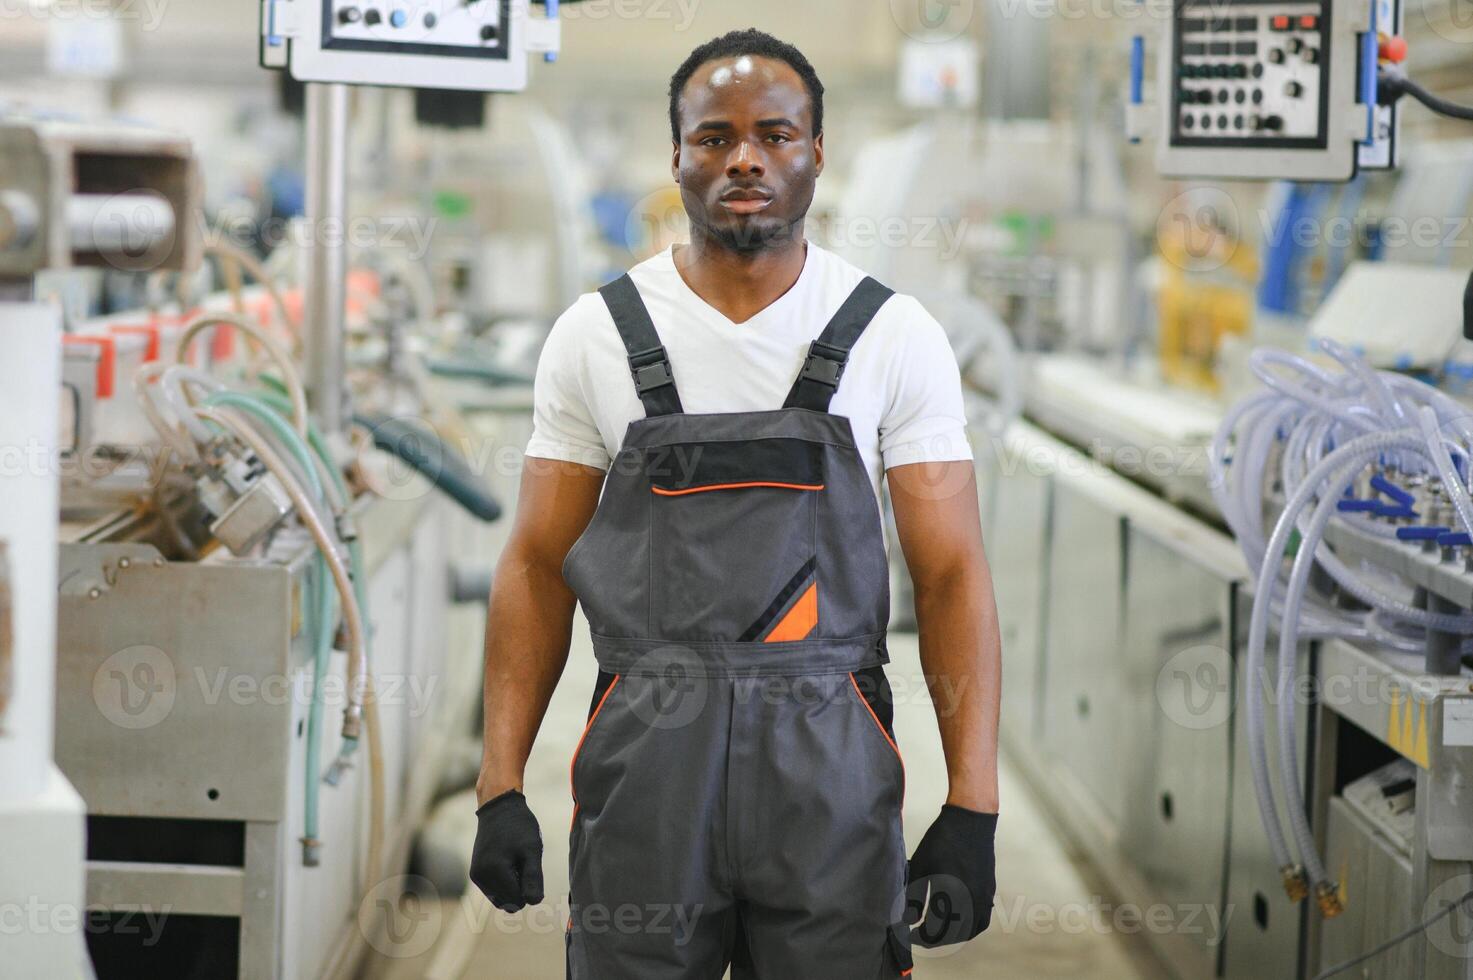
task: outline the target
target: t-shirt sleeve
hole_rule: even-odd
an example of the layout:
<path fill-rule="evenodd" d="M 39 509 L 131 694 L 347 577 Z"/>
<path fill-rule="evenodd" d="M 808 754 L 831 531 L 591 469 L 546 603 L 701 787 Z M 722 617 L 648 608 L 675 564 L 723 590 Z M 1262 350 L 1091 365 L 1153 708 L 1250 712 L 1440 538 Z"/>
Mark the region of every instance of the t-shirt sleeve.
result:
<path fill-rule="evenodd" d="M 888 305 L 899 307 L 891 314 L 901 317 L 894 354 L 890 401 L 880 423 L 880 447 L 884 470 L 911 463 L 971 460 L 974 454 L 967 438 L 967 425 L 959 367 L 943 327 L 914 298 L 898 294 Z"/>
<path fill-rule="evenodd" d="M 577 337 L 588 328 L 587 318 L 590 314 L 584 299 L 574 305 L 555 322 L 540 353 L 534 383 L 533 431 L 525 450 L 527 456 L 569 461 L 607 470 L 611 463 L 611 458 L 596 422 L 585 384 L 586 372 Z"/>

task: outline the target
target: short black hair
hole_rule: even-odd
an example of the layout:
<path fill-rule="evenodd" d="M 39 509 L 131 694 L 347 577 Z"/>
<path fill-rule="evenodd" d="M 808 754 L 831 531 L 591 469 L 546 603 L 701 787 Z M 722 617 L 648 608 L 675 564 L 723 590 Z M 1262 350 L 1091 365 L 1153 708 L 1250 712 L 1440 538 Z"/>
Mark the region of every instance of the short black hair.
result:
<path fill-rule="evenodd" d="M 794 46 L 755 28 L 728 32 L 695 48 L 671 77 L 669 91 L 669 111 L 672 139 L 679 142 L 679 123 L 678 102 L 685 86 L 697 69 L 713 60 L 746 56 L 760 56 L 784 62 L 799 75 L 810 97 L 814 136 L 822 133 L 824 88 L 814 68 L 803 53 Z"/>

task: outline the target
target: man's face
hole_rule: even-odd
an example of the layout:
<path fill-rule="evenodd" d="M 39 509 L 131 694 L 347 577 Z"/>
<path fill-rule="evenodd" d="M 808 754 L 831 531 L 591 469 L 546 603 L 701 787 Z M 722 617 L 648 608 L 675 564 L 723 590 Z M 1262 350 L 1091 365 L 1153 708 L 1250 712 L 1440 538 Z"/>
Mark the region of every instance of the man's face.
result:
<path fill-rule="evenodd" d="M 813 134 L 810 99 L 800 76 L 784 62 L 754 55 L 712 61 L 701 66 L 686 84 L 679 100 L 680 140 L 675 144 L 672 168 L 691 222 L 734 251 L 753 252 L 801 237 L 803 218 L 811 205 L 817 177 L 823 166 L 822 136 Z"/>

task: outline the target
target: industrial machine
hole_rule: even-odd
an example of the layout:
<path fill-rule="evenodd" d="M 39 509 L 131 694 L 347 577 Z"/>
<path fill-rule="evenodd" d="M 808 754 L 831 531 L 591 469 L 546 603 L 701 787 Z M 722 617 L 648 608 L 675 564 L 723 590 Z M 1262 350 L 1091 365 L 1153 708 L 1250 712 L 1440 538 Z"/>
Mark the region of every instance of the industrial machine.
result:
<path fill-rule="evenodd" d="M 154 306 L 62 323 L 55 305 L 0 305 L 8 350 L 59 372 L 29 370 L 49 395 L 14 418 L 44 436 L 58 463 L 35 474 L 35 496 L 0 521 L 0 753 L 18 781 L 0 796 L 6 831 L 51 861 L 57 902 L 87 908 L 87 925 L 22 948 L 7 962 L 27 976 L 350 977 L 368 948 L 388 942 L 386 910 L 398 898 L 414 832 L 439 794 L 452 747 L 471 736 L 479 701 L 480 627 L 454 614 L 453 602 L 484 602 L 488 574 L 469 567 L 495 549 L 484 528 L 501 507 L 453 446 L 470 433 L 432 381 L 437 309 L 429 273 L 390 249 L 354 256 L 333 236 L 308 235 L 300 288 L 286 284 L 252 254 L 201 232 L 199 168 L 187 139 L 137 126 L 8 117 L 0 129 L 0 295 L 28 301 L 38 273 L 94 266 L 151 279 Z M 307 226 L 347 219 L 347 84 L 391 84 L 486 92 L 524 89 L 530 53 L 558 51 L 557 3 L 534 18 L 527 0 L 394 4 L 268 0 L 261 5 L 261 62 L 307 83 Z M 0 873 L 5 895 L 20 894 L 37 870 L 24 860 Z M 221 270 L 221 291 L 198 291 L 193 274 L 207 254 Z M 12 745 L 27 750 L 26 766 L 11 767 Z M 18 394 L 33 386 L 6 376 Z"/>

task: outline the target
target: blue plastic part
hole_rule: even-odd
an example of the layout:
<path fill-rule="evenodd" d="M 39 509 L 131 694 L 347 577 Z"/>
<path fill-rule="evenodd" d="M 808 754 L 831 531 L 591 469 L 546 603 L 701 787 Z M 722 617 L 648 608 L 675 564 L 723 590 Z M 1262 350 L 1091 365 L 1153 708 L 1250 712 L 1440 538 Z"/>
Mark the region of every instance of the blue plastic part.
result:
<path fill-rule="evenodd" d="M 1382 509 L 1382 505 L 1373 500 L 1359 499 L 1345 499 L 1337 502 L 1337 509 L 1342 512 L 1369 512 Z"/>
<path fill-rule="evenodd" d="M 1414 503 L 1413 495 L 1399 487 L 1378 473 L 1370 478 L 1370 486 L 1404 506 L 1409 506 Z"/>
<path fill-rule="evenodd" d="M 1379 517 L 1401 519 L 1414 519 L 1418 514 L 1409 507 L 1378 504 L 1372 509 L 1372 513 Z"/>
<path fill-rule="evenodd" d="M 1130 102 L 1134 105 L 1140 105 L 1143 101 L 1143 82 L 1145 47 L 1143 35 L 1134 35 L 1131 40 L 1129 79 Z"/>
<path fill-rule="evenodd" d="M 395 28 L 400 28 L 404 27 L 408 19 L 408 14 L 403 10 L 397 9 L 391 12 L 389 19 L 391 26 Z"/>
<path fill-rule="evenodd" d="M 1439 536 L 1437 540 L 1439 546 L 1444 547 L 1466 547 L 1473 546 L 1473 538 L 1466 532 L 1449 532 Z"/>
<path fill-rule="evenodd" d="M 1396 528 L 1396 536 L 1399 540 L 1414 541 L 1439 540 L 1443 535 L 1448 533 L 1449 529 L 1445 527 L 1427 526 L 1411 526 Z"/>
<path fill-rule="evenodd" d="M 546 15 L 549 20 L 556 20 L 559 15 L 559 0 L 545 0 L 546 11 Z M 544 63 L 552 63 L 557 61 L 558 53 L 554 51 L 544 52 Z"/>
<path fill-rule="evenodd" d="M 1361 145 L 1371 146 L 1375 142 L 1375 114 L 1378 98 L 1378 65 L 1379 57 L 1378 22 L 1378 0 L 1370 0 L 1370 21 L 1369 28 L 1362 38 L 1361 65 L 1361 101 L 1366 105 L 1367 121 L 1367 134 Z"/>

